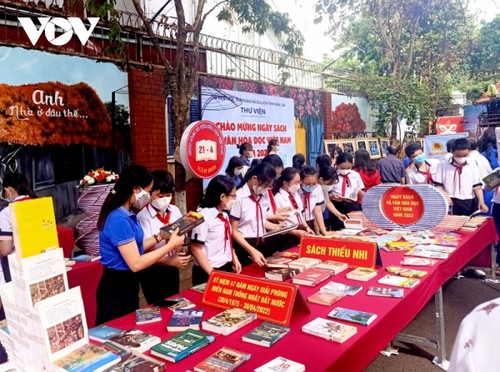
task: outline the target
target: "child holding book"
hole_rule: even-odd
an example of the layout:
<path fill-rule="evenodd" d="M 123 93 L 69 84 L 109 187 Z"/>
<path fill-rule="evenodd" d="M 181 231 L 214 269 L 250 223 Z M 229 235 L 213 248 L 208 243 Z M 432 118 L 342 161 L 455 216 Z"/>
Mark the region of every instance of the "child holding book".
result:
<path fill-rule="evenodd" d="M 145 167 L 138 165 L 132 165 L 120 173 L 118 180 L 104 202 L 97 223 L 99 234 L 101 262 L 104 268 L 96 293 L 97 305 L 96 325 L 100 324 L 135 311 L 139 306 L 139 280 L 137 272 L 155 264 L 171 251 L 181 248 L 184 242 L 184 236 L 179 236 L 176 229 L 165 245 L 146 253 L 145 252 L 161 241 L 161 236 L 157 234 L 146 238 L 137 217 L 132 208 L 140 210 L 150 201 L 150 192 L 153 186 L 153 178 L 151 174 Z"/>
<path fill-rule="evenodd" d="M 231 210 L 236 198 L 236 190 L 234 182 L 229 177 L 222 175 L 218 175 L 209 182 L 204 198 L 201 204 L 201 213 L 204 218 L 204 223 L 194 228 L 191 234 L 191 243 L 190 248 L 195 260 L 192 276 L 193 286 L 207 282 L 209 275 L 214 269 L 229 272 L 241 273 L 241 265 L 233 249 L 231 225 L 226 211 Z"/>
<path fill-rule="evenodd" d="M 152 236 L 159 233 L 161 227 L 171 224 L 181 218 L 182 214 L 178 208 L 171 203 L 174 190 L 174 180 L 172 174 L 166 171 L 160 170 L 152 172 L 153 180 L 153 186 L 151 192 L 151 202 L 146 205 L 137 215 L 137 219 L 141 226 L 145 236 Z M 179 293 L 179 269 L 185 267 L 189 264 L 191 256 L 179 251 L 171 251 L 155 264 L 139 272 L 140 284 L 146 300 L 148 304 L 152 304 L 158 301 Z M 151 249 L 158 249 L 167 243 L 164 239 L 159 240 Z M 165 283 L 162 285 L 157 285 L 160 283 Z"/>
<path fill-rule="evenodd" d="M 330 220 L 335 221 L 337 225 L 347 219 L 346 215 L 338 211 L 330 199 L 331 193 L 335 184 L 339 182 L 338 176 L 335 170 L 336 169 L 329 165 L 322 167 L 319 171 L 319 183 L 323 191 L 323 195 L 325 203 L 321 205 L 323 216 L 325 216 L 325 211 L 329 210 L 328 211 L 329 218 L 328 220 L 328 224 L 331 228 L 332 222 L 331 224 Z"/>

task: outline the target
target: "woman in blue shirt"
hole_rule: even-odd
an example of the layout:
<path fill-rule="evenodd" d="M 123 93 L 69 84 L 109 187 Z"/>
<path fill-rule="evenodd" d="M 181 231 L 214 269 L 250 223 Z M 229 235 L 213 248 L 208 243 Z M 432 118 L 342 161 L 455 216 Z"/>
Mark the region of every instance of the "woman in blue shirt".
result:
<path fill-rule="evenodd" d="M 144 253 L 162 240 L 159 232 L 150 237 L 146 238 L 133 210 L 139 210 L 149 202 L 150 198 L 149 193 L 153 184 L 152 174 L 144 167 L 139 165 L 132 165 L 121 173 L 117 182 L 105 201 L 101 210 L 97 225 L 99 231 L 101 262 L 104 269 L 97 291 L 97 309 L 96 324 L 100 324 L 135 311 L 139 306 L 139 281 L 137 272 L 154 264 L 174 249 L 180 248 L 184 241 L 184 236 L 178 236 L 176 230 L 166 245 L 148 253 Z"/>

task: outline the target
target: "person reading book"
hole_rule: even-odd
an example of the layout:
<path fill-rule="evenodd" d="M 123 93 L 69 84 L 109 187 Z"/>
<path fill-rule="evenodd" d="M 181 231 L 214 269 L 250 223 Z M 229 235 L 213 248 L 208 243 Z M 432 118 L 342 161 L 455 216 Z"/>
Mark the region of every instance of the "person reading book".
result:
<path fill-rule="evenodd" d="M 273 166 L 267 163 L 259 163 L 248 170 L 241 185 L 236 191 L 237 198 L 231 209 L 230 213 L 233 241 L 235 251 L 242 266 L 248 265 L 253 261 L 262 266 L 266 263 L 265 256 L 269 256 L 273 253 L 271 248 L 268 248 L 265 241 L 262 237 L 267 230 L 275 230 L 283 227 L 281 223 L 276 224 L 267 220 L 267 212 L 265 206 L 269 205 L 268 196 L 268 191 L 271 187 L 276 177 L 276 171 Z"/>
<path fill-rule="evenodd" d="M 231 225 L 226 211 L 231 210 L 236 198 L 236 190 L 235 185 L 232 179 L 224 175 L 218 175 L 209 182 L 204 198 L 201 204 L 201 208 L 200 212 L 203 216 L 205 221 L 200 225 L 195 227 L 191 234 L 191 239 L 190 250 L 195 258 L 195 262 L 193 266 L 192 277 L 193 285 L 197 285 L 208 281 L 208 277 L 214 269 L 223 271 L 241 273 L 241 265 L 235 252 L 233 246 Z"/>
<path fill-rule="evenodd" d="M 166 225 L 169 225 L 181 218 L 182 214 L 178 208 L 171 203 L 174 190 L 174 180 L 172 174 L 166 171 L 160 170 L 152 172 L 153 180 L 153 186 L 151 192 L 151 200 L 137 215 L 137 219 L 141 226 L 145 236 L 157 236 L 159 241 L 151 247 L 151 250 L 157 249 L 166 244 L 166 241 L 158 236 L 160 228 Z M 140 284 L 146 300 L 148 304 L 152 304 L 158 301 L 179 293 L 179 269 L 184 268 L 190 263 L 191 256 L 180 251 L 174 250 L 169 253 L 162 258 L 155 264 L 143 270 L 139 271 Z M 158 283 L 165 283 L 159 286 Z"/>
<path fill-rule="evenodd" d="M 328 223 L 326 220 L 325 223 L 330 227 L 340 225 L 344 221 L 348 219 L 346 215 L 337 210 L 330 199 L 330 196 L 332 192 L 334 185 L 338 183 L 339 180 L 335 168 L 330 165 L 320 167 L 319 174 L 319 183 L 323 191 L 323 195 L 325 203 L 321 205 L 321 209 L 324 217 L 325 215 L 325 211 L 328 211 Z"/>
<path fill-rule="evenodd" d="M 137 272 L 146 268 L 156 263 L 173 250 L 181 248 L 186 237 L 177 235 L 177 230 L 171 235 L 169 241 L 164 245 L 147 253 L 152 247 L 161 241 L 162 236 L 156 234 L 146 238 L 133 208 L 140 210 L 150 202 L 150 192 L 153 186 L 153 178 L 150 172 L 144 167 L 140 165 L 132 165 L 120 173 L 118 180 L 104 202 L 97 223 L 99 234 L 101 264 L 105 267 L 96 292 L 97 305 L 96 324 L 100 324 L 135 311 L 139 306 L 139 280 Z"/>

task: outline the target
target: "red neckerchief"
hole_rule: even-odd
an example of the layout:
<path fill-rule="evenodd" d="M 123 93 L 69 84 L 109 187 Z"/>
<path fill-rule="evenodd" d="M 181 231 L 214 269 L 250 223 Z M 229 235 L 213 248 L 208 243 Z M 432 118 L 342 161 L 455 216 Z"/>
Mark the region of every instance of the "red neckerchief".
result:
<path fill-rule="evenodd" d="M 271 189 L 268 190 L 268 195 L 269 197 L 272 210 L 272 211 L 274 215 L 277 213 L 277 208 L 276 203 L 274 197 L 274 196 Z"/>
<path fill-rule="evenodd" d="M 298 211 L 298 205 L 295 199 L 295 198 L 292 193 L 287 193 L 289 194 L 289 198 L 293 208 Z M 301 218 L 300 213 L 301 212 L 297 212 L 296 214 L 297 220 L 299 224 L 299 226 L 303 226 L 304 225 Z"/>
<path fill-rule="evenodd" d="M 311 220 L 312 214 L 310 208 L 310 197 L 311 193 L 309 192 L 305 192 L 305 191 L 303 192 L 304 198 L 304 210 L 307 211 L 310 218 Z M 306 214 L 306 219 L 307 217 L 307 212 Z"/>
<path fill-rule="evenodd" d="M 433 182 L 430 169 L 432 167 L 426 162 L 423 163 L 426 164 L 428 168 L 428 170 L 426 171 L 421 171 L 418 167 L 418 166 L 416 167 L 418 172 L 419 172 L 425 175 L 426 176 L 426 180 L 427 184 L 433 184 Z"/>
<path fill-rule="evenodd" d="M 217 218 L 223 222 L 224 223 L 224 227 L 225 233 L 224 231 L 225 238 L 224 249 L 225 251 L 228 245 L 231 252 L 232 263 L 233 262 L 234 264 L 234 254 L 232 241 L 231 234 L 231 230 L 229 221 L 224 216 L 222 213 L 218 213 Z"/>
<path fill-rule="evenodd" d="M 17 202 L 29 200 L 32 198 L 29 196 L 22 196 L 17 199 L 13 201 L 16 202 Z"/>
<path fill-rule="evenodd" d="M 164 225 L 168 225 L 170 218 L 171 214 L 169 210 L 167 208 L 166 212 L 165 217 L 162 216 L 160 212 L 155 209 L 151 204 L 148 204 L 147 206 L 148 210 L 150 208 L 157 213 L 155 217 Z"/>
<path fill-rule="evenodd" d="M 345 175 L 339 175 L 343 178 L 342 182 L 342 186 L 341 191 L 343 197 L 345 197 L 345 194 L 347 186 L 351 187 L 350 186 L 351 184 L 348 174 L 349 176 L 349 173 Z"/>
<path fill-rule="evenodd" d="M 463 164 L 456 164 L 453 159 L 451 163 L 451 165 L 452 165 L 456 168 L 454 174 L 454 182 L 456 185 L 456 177 L 458 173 L 458 181 L 459 189 L 459 193 L 461 193 L 461 179 L 462 169 L 467 165 L 467 161 Z"/>
<path fill-rule="evenodd" d="M 257 230 L 257 234 L 256 238 L 259 239 L 260 235 L 259 232 L 261 224 L 263 224 L 263 215 L 260 203 L 260 196 L 258 200 L 254 195 L 250 195 L 249 198 L 255 203 L 256 207 Z M 259 216 L 260 214 L 260 218 L 259 220 Z"/>

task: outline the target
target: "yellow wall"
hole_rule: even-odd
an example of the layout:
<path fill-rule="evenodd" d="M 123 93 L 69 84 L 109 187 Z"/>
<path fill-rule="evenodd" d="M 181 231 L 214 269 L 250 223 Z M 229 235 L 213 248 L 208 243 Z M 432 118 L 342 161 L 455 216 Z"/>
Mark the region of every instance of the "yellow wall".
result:
<path fill-rule="evenodd" d="M 295 133 L 296 149 L 296 153 L 300 153 L 304 155 L 307 160 L 306 139 L 306 130 L 303 126 L 302 128 L 299 121 L 296 117 L 295 122 Z"/>

